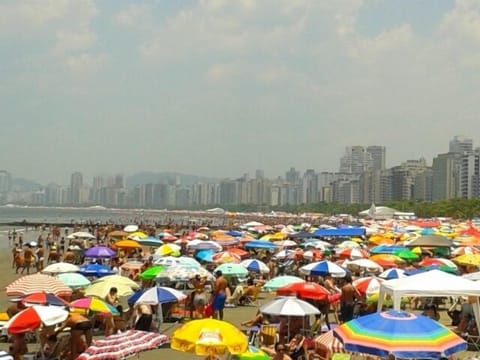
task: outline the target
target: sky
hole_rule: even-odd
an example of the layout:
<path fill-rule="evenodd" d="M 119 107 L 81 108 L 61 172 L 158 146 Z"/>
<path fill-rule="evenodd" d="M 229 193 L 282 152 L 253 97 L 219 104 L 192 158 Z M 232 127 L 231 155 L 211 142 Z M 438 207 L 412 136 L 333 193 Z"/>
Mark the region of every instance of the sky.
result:
<path fill-rule="evenodd" d="M 448 151 L 448 143 L 455 134 L 469 136 L 477 147 L 480 134 L 480 1 L 476 0 L 176 0 L 127 1 L 107 0 L 2 0 L 0 6 L 0 166 L 14 175 L 46 183 L 68 184 L 71 172 L 80 171 L 87 178 L 96 175 L 120 173 L 128 175 L 141 171 L 169 171 L 215 177 L 236 177 L 263 169 L 267 177 L 277 177 L 293 166 L 299 170 L 337 171 L 346 146 L 383 145 L 387 147 L 387 166 L 395 166 L 408 159 L 426 158 L 429 165 L 436 154 Z"/>

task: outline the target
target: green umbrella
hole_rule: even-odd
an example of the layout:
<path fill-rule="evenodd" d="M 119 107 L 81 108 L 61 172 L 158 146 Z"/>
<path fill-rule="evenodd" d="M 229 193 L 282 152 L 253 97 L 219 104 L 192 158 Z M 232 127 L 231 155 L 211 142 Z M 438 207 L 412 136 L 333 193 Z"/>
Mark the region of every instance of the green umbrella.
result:
<path fill-rule="evenodd" d="M 292 283 L 302 282 L 306 282 L 305 281 L 299 277 L 287 275 L 283 275 L 285 276 L 278 276 L 274 278 L 273 278 L 266 283 L 264 284 L 263 289 L 267 291 L 275 291 L 279 288 L 288 285 Z"/>
<path fill-rule="evenodd" d="M 410 250 L 408 249 L 404 249 L 402 250 L 393 252 L 393 254 L 405 260 L 412 261 L 418 260 L 419 258 L 419 256 Z"/>
<path fill-rule="evenodd" d="M 268 360 L 271 358 L 268 354 L 261 350 L 249 344 L 248 349 L 245 353 L 237 354 L 232 356 L 232 359 L 237 360 Z"/>
<path fill-rule="evenodd" d="M 221 271 L 223 276 L 228 277 L 245 277 L 248 275 L 248 271 L 243 265 L 232 263 L 226 263 L 217 267 L 214 271 L 215 272 L 219 270 Z"/>
<path fill-rule="evenodd" d="M 87 287 L 90 283 L 90 282 L 91 281 L 81 274 L 77 273 L 62 273 L 57 275 L 57 278 L 64 284 L 72 289 Z"/>
<path fill-rule="evenodd" d="M 156 278 L 158 274 L 164 270 L 165 269 L 164 266 L 160 265 L 156 265 L 154 266 L 149 268 L 140 274 L 140 278 L 144 280 L 151 280 Z"/>

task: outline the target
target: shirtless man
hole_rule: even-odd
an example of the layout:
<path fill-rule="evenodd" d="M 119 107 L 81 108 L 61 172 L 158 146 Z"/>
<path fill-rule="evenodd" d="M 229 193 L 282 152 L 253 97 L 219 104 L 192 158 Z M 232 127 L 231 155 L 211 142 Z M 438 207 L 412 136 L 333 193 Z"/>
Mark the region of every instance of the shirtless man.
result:
<path fill-rule="evenodd" d="M 192 299 L 195 310 L 201 319 L 204 315 L 205 307 L 207 303 L 207 295 L 205 289 L 206 282 L 198 273 L 194 278 L 189 281 L 194 287 L 194 292 L 192 293 L 193 299 Z"/>
<path fill-rule="evenodd" d="M 212 300 L 213 304 L 213 309 L 214 313 L 213 317 L 216 319 L 223 320 L 224 310 L 226 298 L 226 289 L 228 284 L 227 281 L 223 276 L 222 271 L 218 270 L 215 273 L 216 279 L 214 283 L 213 296 Z"/>
<path fill-rule="evenodd" d="M 22 270 L 22 275 L 25 269 L 26 269 L 28 275 L 30 272 L 30 268 L 34 260 L 33 252 L 30 246 L 31 245 L 27 245 L 24 250 L 24 263 L 25 267 Z"/>
<path fill-rule="evenodd" d="M 68 317 L 55 332 L 56 336 L 64 329 L 68 327 L 70 328 L 71 335 L 70 340 L 70 359 L 75 359 L 86 349 L 84 348 L 91 345 L 93 336 L 92 331 L 92 325 L 90 320 L 84 316 L 80 314 L 76 313 L 70 313 Z M 82 335 L 86 336 L 85 337 L 85 344 L 87 345 L 81 346 L 83 343 Z"/>
<path fill-rule="evenodd" d="M 351 276 L 347 275 L 344 280 L 344 283 L 341 289 L 340 308 L 341 317 L 340 319 L 342 323 L 347 322 L 353 319 L 355 302 L 356 299 L 359 298 L 359 294 L 355 287 L 352 284 Z"/>

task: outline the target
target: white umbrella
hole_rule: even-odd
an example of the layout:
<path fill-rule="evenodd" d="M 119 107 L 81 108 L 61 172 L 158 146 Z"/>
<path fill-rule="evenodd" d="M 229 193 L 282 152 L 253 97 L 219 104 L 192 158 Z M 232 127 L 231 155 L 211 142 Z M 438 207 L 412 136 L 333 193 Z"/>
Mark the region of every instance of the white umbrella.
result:
<path fill-rule="evenodd" d="M 129 225 L 125 226 L 123 230 L 126 232 L 134 232 L 138 230 L 139 229 L 138 225 Z"/>
<path fill-rule="evenodd" d="M 274 244 L 278 246 L 289 247 L 296 246 L 298 245 L 295 241 L 291 240 L 281 240 L 279 241 L 275 241 Z"/>
<path fill-rule="evenodd" d="M 85 239 L 95 239 L 96 237 L 90 233 L 86 232 L 75 232 L 67 236 L 68 239 L 82 238 Z"/>
<path fill-rule="evenodd" d="M 263 262 L 259 260 L 255 259 L 248 259 L 241 262 L 239 263 L 249 271 L 264 273 L 269 273 L 270 271 L 269 267 Z"/>
<path fill-rule="evenodd" d="M 348 268 L 353 268 L 357 267 L 373 272 L 383 272 L 383 268 L 377 263 L 371 260 L 367 259 L 356 259 L 358 260 L 348 261 L 345 263 Z"/>
<path fill-rule="evenodd" d="M 140 296 L 136 302 L 136 304 L 145 304 L 154 305 L 164 303 L 181 301 L 187 298 L 187 296 L 181 292 L 173 288 L 165 287 L 157 286 L 159 287 L 153 287 L 147 290 Z"/>
<path fill-rule="evenodd" d="M 79 267 L 73 264 L 64 262 L 57 262 L 59 263 L 54 263 L 49 265 L 42 270 L 41 272 L 47 274 L 51 274 L 70 273 L 74 273 L 78 271 Z"/>
<path fill-rule="evenodd" d="M 220 251 L 222 250 L 222 246 L 216 242 L 215 241 L 207 240 L 193 239 L 195 240 L 190 241 L 187 245 L 188 248 L 196 250 L 211 250 Z"/>
<path fill-rule="evenodd" d="M 178 266 L 188 268 L 200 268 L 201 264 L 197 262 L 194 258 L 184 257 L 177 257 L 168 256 L 164 257 L 160 257 L 155 260 L 154 259 L 154 264 L 168 266 Z"/>
<path fill-rule="evenodd" d="M 299 316 L 303 317 L 309 315 L 313 315 L 320 314 L 320 310 L 309 303 L 292 296 L 287 296 L 285 297 L 279 297 L 260 307 L 260 312 L 265 314 L 281 316 Z"/>
<path fill-rule="evenodd" d="M 303 266 L 299 269 L 300 273 L 307 275 L 326 276 L 324 275 L 330 274 L 334 277 L 344 277 L 346 274 L 346 270 L 337 264 L 327 260 L 316 262 Z"/>

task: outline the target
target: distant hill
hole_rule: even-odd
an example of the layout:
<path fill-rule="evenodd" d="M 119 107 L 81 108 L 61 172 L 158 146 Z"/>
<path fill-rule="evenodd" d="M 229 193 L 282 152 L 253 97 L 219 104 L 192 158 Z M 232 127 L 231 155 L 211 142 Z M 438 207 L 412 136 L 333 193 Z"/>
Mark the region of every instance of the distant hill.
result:
<path fill-rule="evenodd" d="M 138 185 L 142 185 L 151 183 L 154 184 L 174 184 L 178 183 L 184 186 L 189 186 L 195 183 L 214 183 L 219 182 L 219 179 L 193 175 L 190 175 L 172 172 L 162 172 L 158 173 L 152 172 L 141 172 L 126 177 L 126 184 L 127 188 L 132 188 Z"/>
<path fill-rule="evenodd" d="M 32 192 L 37 191 L 43 188 L 43 185 L 34 181 L 21 178 L 13 178 L 12 181 L 12 187 L 13 191 L 28 192 Z"/>

